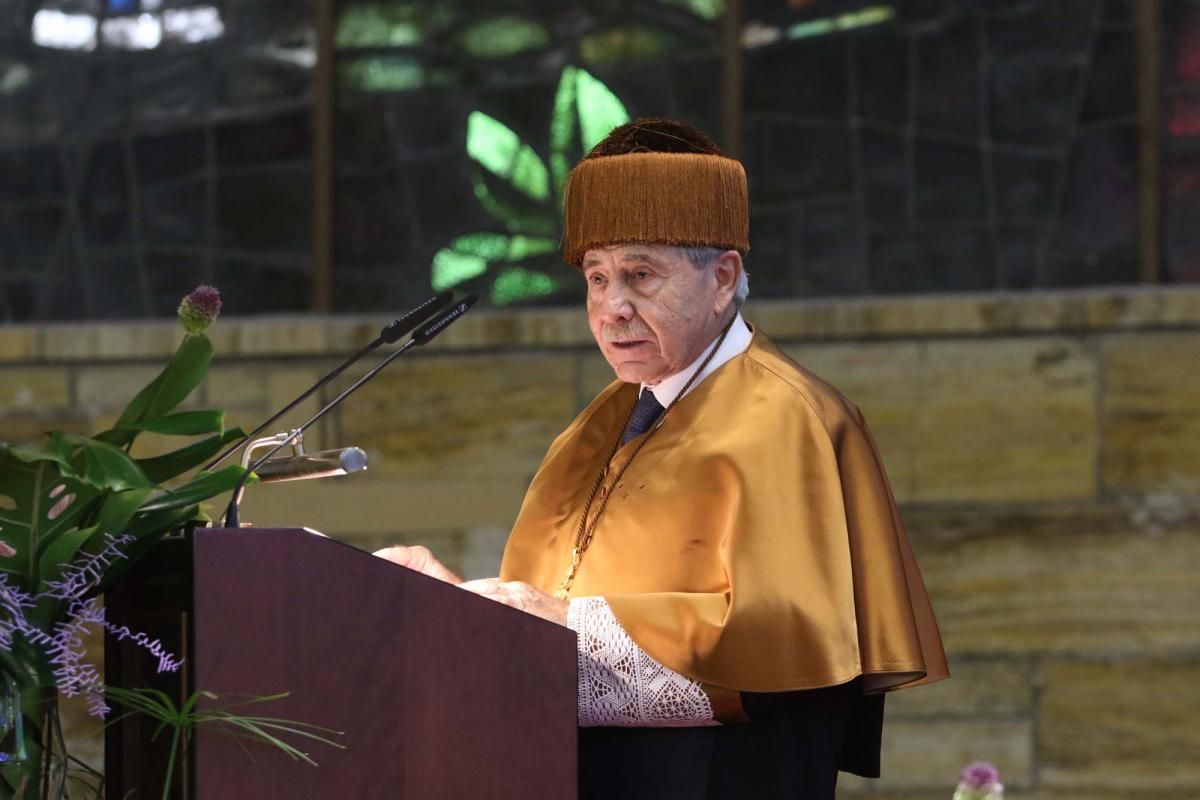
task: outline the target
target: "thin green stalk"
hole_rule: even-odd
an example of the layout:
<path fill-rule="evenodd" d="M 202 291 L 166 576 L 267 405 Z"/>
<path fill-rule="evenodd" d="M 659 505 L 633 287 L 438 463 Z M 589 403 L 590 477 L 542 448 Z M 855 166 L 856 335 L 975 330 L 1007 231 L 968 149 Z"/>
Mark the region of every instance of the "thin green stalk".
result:
<path fill-rule="evenodd" d="M 176 725 L 174 729 L 163 789 L 162 800 L 169 800 L 169 796 L 173 777 L 173 773 L 176 757 L 176 753 L 179 747 L 180 739 L 182 728 Z"/>

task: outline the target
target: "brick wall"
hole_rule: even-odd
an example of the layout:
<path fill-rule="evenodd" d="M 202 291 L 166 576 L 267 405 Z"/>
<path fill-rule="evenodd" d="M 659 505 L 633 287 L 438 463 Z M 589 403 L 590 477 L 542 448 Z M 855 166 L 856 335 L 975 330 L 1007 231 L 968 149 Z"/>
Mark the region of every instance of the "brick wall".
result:
<path fill-rule="evenodd" d="M 879 442 L 935 604 L 955 678 L 941 684 L 892 696 L 882 781 L 843 780 L 843 797 L 949 798 L 958 768 L 971 758 L 993 759 L 1002 770 L 1010 798 L 1178 798 L 1200 796 L 1200 725 L 1200 617 L 1200 387 L 1200 289 L 1120 289 L 1077 292 L 841 301 L 752 301 L 746 313 L 797 358 L 862 405 Z M 469 576 L 494 574 L 508 525 L 547 444 L 610 376 L 577 309 L 473 313 L 426 351 L 398 362 L 334 413 L 309 439 L 309 449 L 356 444 L 369 451 L 370 471 L 342 479 L 251 488 L 243 517 L 260 525 L 310 525 L 369 549 L 392 542 L 425 542 Z M 51 427 L 88 431 L 108 423 L 175 347 L 177 326 L 166 322 L 0 327 L 0 438 L 19 441 Z M 195 403 L 227 408 L 230 423 L 251 427 L 376 333 L 383 318 L 223 318 L 212 331 L 218 357 Z"/>

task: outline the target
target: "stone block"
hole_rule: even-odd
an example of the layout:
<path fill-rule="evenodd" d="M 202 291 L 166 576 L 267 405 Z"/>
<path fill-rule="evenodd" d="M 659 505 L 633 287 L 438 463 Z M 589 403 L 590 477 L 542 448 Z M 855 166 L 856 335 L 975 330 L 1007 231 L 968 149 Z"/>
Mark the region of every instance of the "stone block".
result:
<path fill-rule="evenodd" d="M 1051 338 L 924 342 L 920 366 L 914 489 L 912 499 L 926 502 L 1048 500 L 1090 497 L 1096 495 L 1096 377 L 1093 359 L 1078 340 Z"/>
<path fill-rule="evenodd" d="M 77 368 L 75 378 L 75 404 L 93 413 L 105 411 L 122 411 L 141 389 L 149 383 L 161 370 L 162 366 L 111 365 L 107 366 L 86 366 Z"/>
<path fill-rule="evenodd" d="M 477 308 L 457 322 L 429 345 L 432 350 L 439 351 L 497 347 L 544 347 L 585 346 L 593 344 L 584 309 L 582 305 L 563 308 L 522 311 Z"/>
<path fill-rule="evenodd" d="M 429 476 L 408 476 L 402 479 L 380 474 L 370 463 L 367 472 L 341 477 L 248 487 L 241 506 L 243 519 L 261 527 L 292 527 L 309 526 L 337 538 L 376 536 L 385 541 L 394 536 L 419 536 L 429 532 L 486 528 L 508 530 L 515 519 L 527 486 L 527 479 L 517 476 L 477 477 Z M 220 510 L 228 499 L 213 503 Z"/>
<path fill-rule="evenodd" d="M 337 317 L 327 318 L 325 339 L 330 353 L 347 356 L 372 342 L 379 334 L 382 328 L 392 320 L 382 316 L 368 320 L 360 317 Z"/>
<path fill-rule="evenodd" d="M 48 361 L 77 360 L 90 360 L 99 357 L 100 324 L 72 323 L 47 323 L 42 330 L 41 357 Z"/>
<path fill-rule="evenodd" d="M 928 587 L 947 650 L 957 655 L 1056 653 L 1099 657 L 1196 652 L 1200 647 L 1200 575 L 1192 566 L 1200 562 L 1200 508 L 1176 509 L 1147 530 L 1139 508 L 1081 506 L 967 511 L 909 510 L 905 515 L 920 567 Z"/>
<path fill-rule="evenodd" d="M 840 800 L 894 800 L 947 800 L 953 796 L 957 777 L 936 788 L 883 789 L 876 787 L 880 780 L 867 780 L 843 773 L 839 776 L 836 797 Z M 1044 796 L 1033 789 L 1023 790 L 1015 789 L 1005 786 L 1004 800 L 1043 800 Z M 1077 795 L 1073 800 L 1081 800 Z M 1087 799 L 1092 800 L 1092 795 Z"/>
<path fill-rule="evenodd" d="M 887 700 L 887 719 L 921 719 L 937 717 L 956 717 L 976 719 L 997 718 L 1025 718 L 1033 715 L 1036 678 L 1032 664 L 1024 659 L 1014 658 L 976 660 L 950 657 L 951 679 L 889 694 Z"/>
<path fill-rule="evenodd" d="M 918 417 L 920 384 L 920 345 L 913 342 L 886 342 L 882 343 L 834 343 L 785 346 L 785 352 L 803 366 L 834 386 L 862 409 L 880 452 L 897 498 L 903 503 L 917 493 L 915 455 L 923 443 L 919 437 Z"/>
<path fill-rule="evenodd" d="M 87 415 L 76 410 L 70 409 L 48 414 L 43 413 L 21 412 L 10 414 L 0 414 L 0 441 L 16 445 L 27 445 L 37 442 L 46 433 L 53 430 L 60 430 L 68 433 L 87 434 L 92 432 L 92 419 Z"/>
<path fill-rule="evenodd" d="M 1148 328 L 1183 323 L 1195 323 L 1200 321 L 1200 291 L 1189 287 L 1176 286 L 1167 288 L 1153 287 L 1092 288 L 1084 293 L 1087 303 L 1089 326 L 1095 328 Z"/>
<path fill-rule="evenodd" d="M 1200 332 L 1126 334 L 1103 337 L 1101 347 L 1104 390 L 1102 429 L 1102 471 L 1105 488 L 1116 492 L 1200 494 Z"/>
<path fill-rule="evenodd" d="M 377 474 L 455 478 L 506 475 L 529 480 L 549 445 L 576 414 L 572 359 L 565 355 L 517 354 L 496 357 L 474 356 L 410 358 L 379 375 L 343 404 L 338 415 L 339 444 L 358 444 L 367 449 Z"/>
<path fill-rule="evenodd" d="M 576 405 L 580 411 L 588 405 L 600 392 L 617 378 L 612 368 L 596 347 L 589 351 L 581 351 L 576 357 L 576 361 L 578 376 L 577 382 Z"/>
<path fill-rule="evenodd" d="M 41 333 L 40 327 L 32 325 L 7 325 L 0 327 L 0 363 L 7 362 L 16 362 L 33 361 L 39 356 Z"/>
<path fill-rule="evenodd" d="M 1018 790 L 1031 787 L 1034 767 L 1034 723 L 1030 720 L 930 720 L 926 721 L 892 720 L 884 725 L 881 778 L 872 784 L 877 791 L 883 792 L 919 789 L 942 790 L 944 798 L 951 795 L 961 769 L 969 762 L 982 759 L 994 763 L 1004 778 L 1005 786 Z"/>
<path fill-rule="evenodd" d="M 479 526 L 464 531 L 464 544 L 462 560 L 459 574 L 468 579 L 498 576 L 506 542 L 508 538 L 510 526 Z"/>
<path fill-rule="evenodd" d="M 266 375 L 271 368 L 271 363 L 213 363 L 208 372 L 205 382 L 205 402 L 214 408 L 233 409 L 252 411 L 256 415 L 251 427 L 276 409 L 268 409 L 268 391 Z"/>
<path fill-rule="evenodd" d="M 594 339 L 588 326 L 585 308 L 581 306 L 559 309 L 548 309 L 535 313 L 526 313 L 521 315 L 521 343 L 526 346 L 552 346 L 595 347 Z"/>
<path fill-rule="evenodd" d="M 98 324 L 96 348 L 98 358 L 120 360 L 136 358 L 146 359 L 165 364 L 176 351 L 185 334 L 177 321 L 157 321 Z"/>
<path fill-rule="evenodd" d="M 281 316 L 243 319 L 237 321 L 237 353 L 244 356 L 267 356 L 276 355 L 323 354 L 328 350 L 326 327 L 319 318 Z"/>
<path fill-rule="evenodd" d="M 31 410 L 35 411 L 69 407 L 71 402 L 68 370 L 64 368 L 42 367 L 14 368 L 0 368 L 0 414 L 12 413 L 18 410 Z"/>
<path fill-rule="evenodd" d="M 1185 792 L 1180 796 L 1200 797 L 1200 761 L 1194 757 L 1200 750 L 1200 726 L 1195 725 L 1200 713 L 1200 662 L 1193 655 L 1185 661 L 1161 661 L 1141 659 L 1108 663 L 1055 663 L 1044 665 L 1039 734 L 1039 778 L 1041 786 L 1064 795 L 1093 796 L 1093 790 L 1121 797 L 1148 796 L 1157 791 Z"/>

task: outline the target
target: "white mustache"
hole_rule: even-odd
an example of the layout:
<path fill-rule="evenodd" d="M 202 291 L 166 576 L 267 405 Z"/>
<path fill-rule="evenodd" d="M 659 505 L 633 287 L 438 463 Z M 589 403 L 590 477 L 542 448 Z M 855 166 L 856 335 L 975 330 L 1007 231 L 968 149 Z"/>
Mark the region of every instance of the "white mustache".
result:
<path fill-rule="evenodd" d="M 601 335 L 603 340 L 607 342 L 621 342 L 641 339 L 652 338 L 652 332 L 645 322 L 636 317 L 624 323 L 605 323 L 602 327 Z"/>

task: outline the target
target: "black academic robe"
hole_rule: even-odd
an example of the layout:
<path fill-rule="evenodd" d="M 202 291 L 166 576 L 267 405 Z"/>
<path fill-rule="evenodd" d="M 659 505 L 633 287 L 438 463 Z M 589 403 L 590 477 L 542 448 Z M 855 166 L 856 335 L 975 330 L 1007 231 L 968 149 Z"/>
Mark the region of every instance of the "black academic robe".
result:
<path fill-rule="evenodd" d="M 796 692 L 768 694 L 742 693 L 742 701 L 750 721 L 711 727 L 681 728 L 582 728 L 579 733 L 579 800 L 834 800 L 838 770 L 878 778 L 884 695 L 862 695 L 859 679 L 840 686 Z"/>

